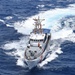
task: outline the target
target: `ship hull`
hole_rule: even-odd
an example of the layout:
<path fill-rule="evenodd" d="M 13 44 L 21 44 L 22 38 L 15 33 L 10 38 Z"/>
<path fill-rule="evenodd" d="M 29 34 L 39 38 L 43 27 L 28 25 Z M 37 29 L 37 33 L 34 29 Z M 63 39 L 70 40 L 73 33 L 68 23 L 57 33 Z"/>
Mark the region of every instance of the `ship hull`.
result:
<path fill-rule="evenodd" d="M 38 57 L 36 59 L 32 60 L 25 59 L 25 61 L 24 59 L 25 63 L 29 69 L 31 69 L 35 67 L 45 59 L 49 51 L 50 46 L 49 45 L 50 41 L 49 39 L 46 50 Z"/>

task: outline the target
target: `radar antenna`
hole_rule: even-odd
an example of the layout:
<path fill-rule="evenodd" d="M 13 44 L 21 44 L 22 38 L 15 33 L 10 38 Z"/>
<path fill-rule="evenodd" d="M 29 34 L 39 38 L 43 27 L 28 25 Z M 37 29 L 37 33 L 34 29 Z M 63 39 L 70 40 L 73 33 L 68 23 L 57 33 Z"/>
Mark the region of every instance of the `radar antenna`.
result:
<path fill-rule="evenodd" d="M 38 19 L 34 18 L 36 19 L 33 19 L 35 22 L 34 26 L 35 24 L 35 29 L 40 29 L 41 31 L 42 27 L 42 24 L 40 23 L 46 19 L 40 19 L 38 15 Z"/>
<path fill-rule="evenodd" d="M 38 15 L 38 19 L 34 18 L 36 19 L 32 19 L 35 21 L 35 25 L 34 23 L 35 27 L 34 29 L 35 31 L 39 30 L 39 32 L 42 32 L 42 26 L 41 22 L 45 20 L 46 19 L 40 19 Z"/>

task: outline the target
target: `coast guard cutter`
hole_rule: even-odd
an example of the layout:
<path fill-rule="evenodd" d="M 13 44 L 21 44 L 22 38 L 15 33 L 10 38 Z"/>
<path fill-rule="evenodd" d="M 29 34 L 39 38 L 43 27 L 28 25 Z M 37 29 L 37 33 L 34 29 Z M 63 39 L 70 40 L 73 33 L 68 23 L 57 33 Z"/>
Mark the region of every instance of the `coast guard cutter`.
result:
<path fill-rule="evenodd" d="M 51 37 L 50 29 L 48 29 L 42 28 L 42 26 L 41 22 L 45 20 L 44 19 L 40 19 L 38 16 L 38 19 L 33 19 L 35 22 L 34 26 L 35 26 L 31 33 L 30 34 L 28 43 L 24 54 L 24 61 L 28 68 L 31 69 L 36 66 L 38 65 L 38 63 L 42 62 L 46 57 L 48 53 L 49 49 L 49 45 Z"/>

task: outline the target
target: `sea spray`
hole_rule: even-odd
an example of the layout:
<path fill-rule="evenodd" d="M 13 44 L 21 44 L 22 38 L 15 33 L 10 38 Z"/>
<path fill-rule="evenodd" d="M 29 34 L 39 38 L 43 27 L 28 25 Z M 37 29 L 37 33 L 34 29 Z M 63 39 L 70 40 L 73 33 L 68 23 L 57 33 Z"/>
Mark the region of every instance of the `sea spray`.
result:
<path fill-rule="evenodd" d="M 45 25 L 44 24 L 43 28 L 50 28 L 51 30 L 52 37 L 51 40 L 52 42 L 53 40 L 52 45 L 50 45 L 50 50 L 54 50 L 52 52 L 52 54 L 48 54 L 47 58 L 44 60 L 39 64 L 37 65 L 41 67 L 42 67 L 49 62 L 50 62 L 59 56 L 58 54 L 64 53 L 61 51 L 61 50 L 60 46 L 63 41 L 67 40 L 74 41 L 75 37 L 73 31 L 72 33 L 73 29 L 65 27 L 62 27 L 62 29 L 60 29 L 61 27 L 60 19 L 64 18 L 66 16 L 71 15 L 75 15 L 75 3 L 73 6 L 71 4 L 71 6 L 67 8 L 58 8 L 51 10 L 45 11 L 44 13 L 40 12 L 40 14 L 30 17 L 29 19 L 21 22 L 15 22 L 13 26 L 15 30 L 16 28 L 17 32 L 25 35 L 29 35 L 29 34 L 34 27 L 33 22 L 34 24 L 33 18 L 37 18 L 37 16 L 40 16 L 41 18 L 45 18 L 45 23 L 44 21 Z M 6 54 L 9 54 L 15 56 L 15 57 L 17 60 L 17 65 L 24 66 L 25 66 L 23 61 L 24 57 L 24 53 L 28 39 L 28 37 L 21 37 L 19 41 L 15 41 L 11 42 L 10 41 L 2 46 L 1 46 L 2 48 L 7 50 L 15 49 L 15 51 L 13 50 L 13 52 L 6 52 Z M 59 42 L 60 38 L 61 40 L 59 44 Z M 71 7 L 72 6 L 72 8 Z"/>

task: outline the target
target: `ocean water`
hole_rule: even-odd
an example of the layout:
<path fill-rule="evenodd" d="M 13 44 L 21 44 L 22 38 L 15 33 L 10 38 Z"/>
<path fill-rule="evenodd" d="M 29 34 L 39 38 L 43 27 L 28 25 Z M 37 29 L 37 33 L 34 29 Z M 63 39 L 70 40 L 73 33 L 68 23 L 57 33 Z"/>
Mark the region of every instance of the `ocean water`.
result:
<path fill-rule="evenodd" d="M 4 0 L 0 0 L 0 75 L 75 75 L 75 1 L 73 0 L 37 0 Z M 40 16 L 40 18 L 45 18 L 45 22 L 42 23 L 46 25 L 44 25 L 43 28 L 50 28 L 52 36 L 50 46 L 50 50 L 52 50 L 52 54 L 48 53 L 48 54 L 45 60 L 44 60 L 40 63 L 34 68 L 30 70 L 27 69 L 25 64 L 24 63 L 24 53 L 26 46 L 27 41 L 28 43 L 28 36 L 31 31 L 33 28 L 34 27 L 33 24 L 34 23 L 33 18 L 38 18 L 36 17 Z"/>

